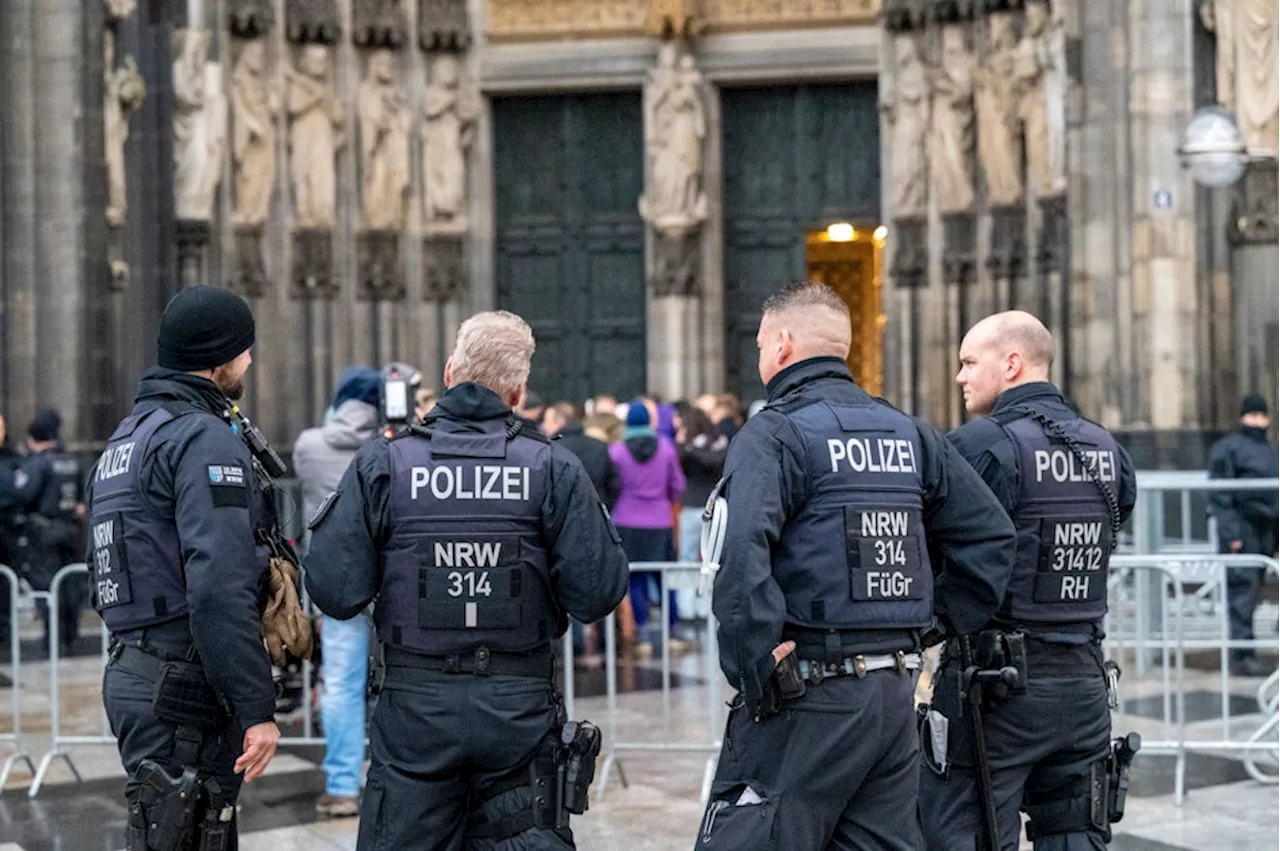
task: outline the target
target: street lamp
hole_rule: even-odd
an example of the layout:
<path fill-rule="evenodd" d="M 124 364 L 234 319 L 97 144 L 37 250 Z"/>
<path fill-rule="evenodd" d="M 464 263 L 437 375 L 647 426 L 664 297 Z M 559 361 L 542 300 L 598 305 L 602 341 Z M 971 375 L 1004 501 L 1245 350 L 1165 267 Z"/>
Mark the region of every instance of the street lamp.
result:
<path fill-rule="evenodd" d="M 1187 127 L 1178 151 L 1184 167 L 1190 170 L 1193 180 L 1200 185 L 1213 188 L 1229 186 L 1240 179 L 1250 158 L 1243 137 L 1232 115 L 1219 107 L 1204 107 L 1197 110 Z"/>

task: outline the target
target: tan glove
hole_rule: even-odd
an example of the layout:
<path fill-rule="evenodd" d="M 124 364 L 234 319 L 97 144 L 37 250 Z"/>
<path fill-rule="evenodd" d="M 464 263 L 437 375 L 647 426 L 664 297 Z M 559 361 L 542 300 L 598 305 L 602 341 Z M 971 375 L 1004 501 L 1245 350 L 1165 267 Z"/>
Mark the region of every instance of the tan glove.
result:
<path fill-rule="evenodd" d="M 283 667 L 286 661 L 285 649 L 302 659 L 309 659 L 312 653 L 313 641 L 311 623 L 302 608 L 298 592 L 299 571 L 297 567 L 286 560 L 272 557 L 270 563 L 268 602 L 262 616 L 262 634 L 271 658 L 276 666 Z"/>

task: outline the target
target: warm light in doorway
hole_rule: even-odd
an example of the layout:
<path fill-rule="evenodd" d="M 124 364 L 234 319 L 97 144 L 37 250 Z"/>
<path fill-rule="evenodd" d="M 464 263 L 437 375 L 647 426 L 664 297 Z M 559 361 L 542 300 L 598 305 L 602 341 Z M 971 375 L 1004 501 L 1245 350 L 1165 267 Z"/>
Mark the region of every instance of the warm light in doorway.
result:
<path fill-rule="evenodd" d="M 882 225 L 876 228 L 874 232 L 874 237 L 876 241 L 883 241 L 887 238 L 888 230 L 886 226 Z"/>
<path fill-rule="evenodd" d="M 832 223 L 827 227 L 826 232 L 829 241 L 834 242 L 849 242 L 854 241 L 856 233 L 852 224 L 846 222 Z"/>

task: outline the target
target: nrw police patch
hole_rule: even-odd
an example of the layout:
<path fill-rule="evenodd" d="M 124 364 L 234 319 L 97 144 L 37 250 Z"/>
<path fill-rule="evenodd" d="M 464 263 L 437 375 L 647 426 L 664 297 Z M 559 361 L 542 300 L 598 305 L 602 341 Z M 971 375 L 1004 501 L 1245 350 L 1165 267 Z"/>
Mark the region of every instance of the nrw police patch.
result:
<path fill-rule="evenodd" d="M 207 469 L 210 483 L 214 485 L 245 486 L 245 480 L 243 467 L 235 465 L 209 465 Z"/>

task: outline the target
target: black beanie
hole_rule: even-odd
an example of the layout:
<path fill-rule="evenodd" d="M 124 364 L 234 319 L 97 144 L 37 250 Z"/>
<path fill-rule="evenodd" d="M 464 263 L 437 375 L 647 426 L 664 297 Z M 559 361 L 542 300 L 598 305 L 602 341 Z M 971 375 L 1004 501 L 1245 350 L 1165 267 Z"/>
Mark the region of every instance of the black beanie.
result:
<path fill-rule="evenodd" d="M 28 429 L 28 433 L 33 440 L 40 442 L 57 441 L 61 423 L 59 414 L 55 411 L 50 409 L 44 409 L 37 412 Z"/>
<path fill-rule="evenodd" d="M 228 363 L 254 345 L 256 330 L 255 321 L 249 306 L 244 299 L 226 289 L 212 286 L 196 286 L 183 289 L 171 299 L 161 317 L 157 345 L 159 367 L 182 371 L 193 371 L 213 368 Z"/>
<path fill-rule="evenodd" d="M 1244 416 L 1252 413 L 1257 413 L 1268 414 L 1268 405 L 1266 399 L 1261 395 L 1256 393 L 1252 393 L 1245 396 L 1242 402 L 1240 416 Z"/>

